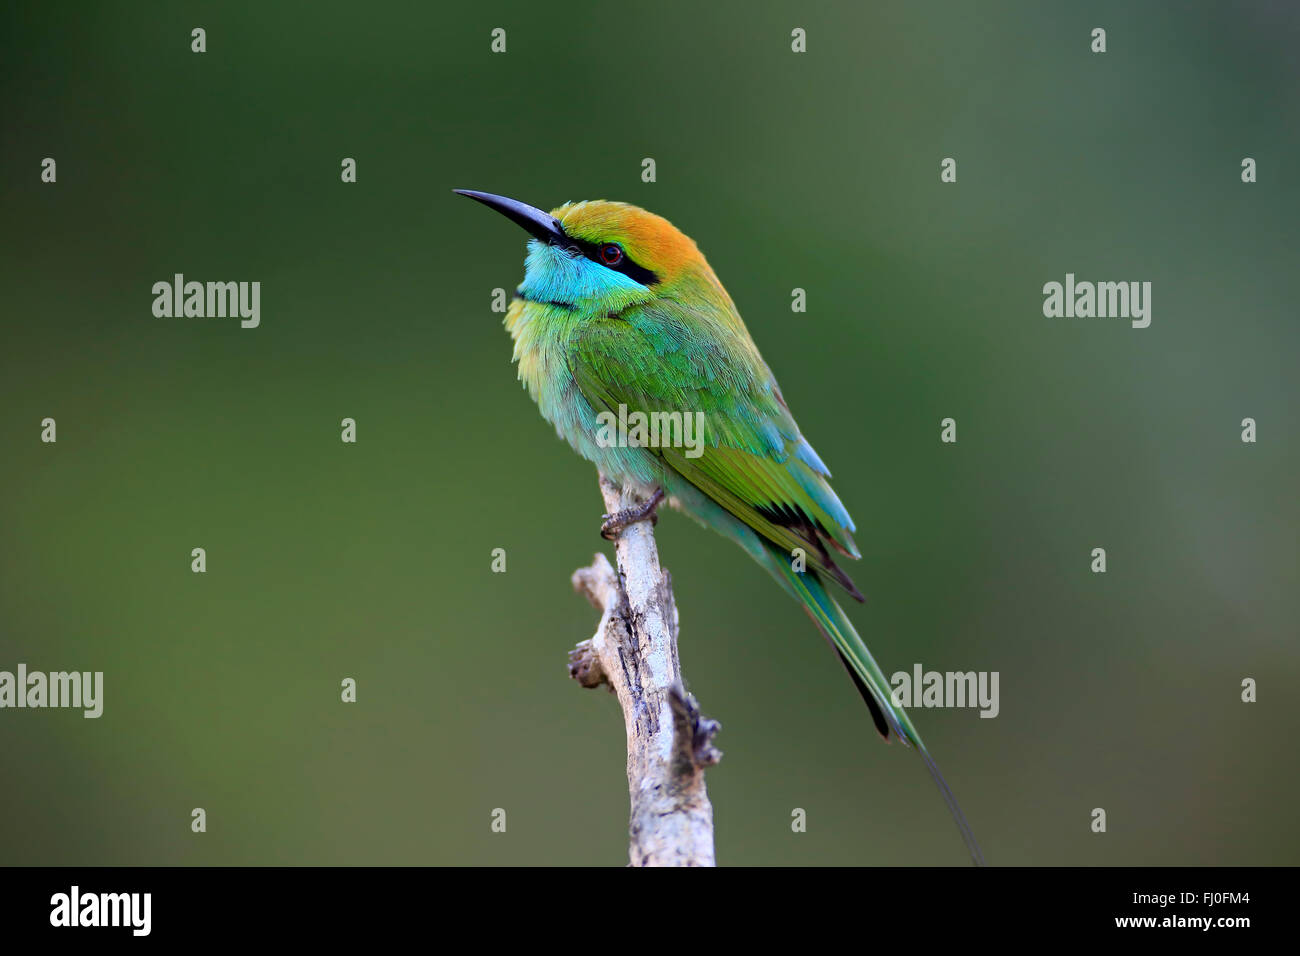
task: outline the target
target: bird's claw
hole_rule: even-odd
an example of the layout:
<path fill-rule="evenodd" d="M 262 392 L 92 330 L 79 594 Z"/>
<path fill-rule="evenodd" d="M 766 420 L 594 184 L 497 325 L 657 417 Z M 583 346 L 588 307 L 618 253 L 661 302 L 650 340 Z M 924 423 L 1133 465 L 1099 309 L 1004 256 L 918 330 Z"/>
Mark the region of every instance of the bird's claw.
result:
<path fill-rule="evenodd" d="M 649 519 L 653 525 L 657 525 L 657 509 L 664 497 L 663 489 L 657 489 L 651 498 L 641 505 L 602 515 L 601 536 L 608 540 L 615 540 L 624 528 L 634 523 Z"/>

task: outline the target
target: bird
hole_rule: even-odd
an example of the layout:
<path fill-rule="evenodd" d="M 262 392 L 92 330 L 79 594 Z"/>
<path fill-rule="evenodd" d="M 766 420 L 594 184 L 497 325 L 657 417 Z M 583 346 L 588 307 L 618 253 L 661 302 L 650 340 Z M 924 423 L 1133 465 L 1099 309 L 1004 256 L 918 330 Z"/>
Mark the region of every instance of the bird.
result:
<path fill-rule="evenodd" d="M 865 702 L 879 734 L 916 750 L 937 786 L 976 866 L 984 858 L 966 817 L 906 711 L 893 698 L 886 677 L 828 587 L 832 583 L 858 602 L 865 599 L 839 562 L 860 557 L 852 519 L 830 484 L 830 471 L 801 432 L 772 373 L 747 330 L 736 305 L 694 241 L 663 217 L 632 204 L 602 200 L 568 202 L 548 212 L 505 196 L 469 189 L 453 189 L 510 219 L 528 233 L 523 278 L 505 315 L 519 378 L 544 417 L 580 456 L 595 464 L 599 472 L 646 504 L 604 516 L 600 533 L 609 538 L 634 521 L 655 520 L 662 501 L 737 543 L 804 608 L 835 652 Z M 688 446 L 673 415 L 696 416 L 704 433 Z M 622 423 L 663 422 L 666 428 L 639 431 Z"/>

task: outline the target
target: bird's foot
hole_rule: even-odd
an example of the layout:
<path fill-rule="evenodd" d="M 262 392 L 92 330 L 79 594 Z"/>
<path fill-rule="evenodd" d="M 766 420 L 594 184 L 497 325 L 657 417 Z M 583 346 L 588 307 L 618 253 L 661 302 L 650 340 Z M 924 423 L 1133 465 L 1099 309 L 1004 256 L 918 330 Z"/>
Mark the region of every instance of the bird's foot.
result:
<path fill-rule="evenodd" d="M 624 528 L 634 523 L 649 519 L 653 525 L 657 523 L 657 508 L 664 499 L 664 491 L 657 487 L 651 498 L 641 505 L 612 513 L 602 515 L 601 536 L 609 540 L 615 540 Z"/>

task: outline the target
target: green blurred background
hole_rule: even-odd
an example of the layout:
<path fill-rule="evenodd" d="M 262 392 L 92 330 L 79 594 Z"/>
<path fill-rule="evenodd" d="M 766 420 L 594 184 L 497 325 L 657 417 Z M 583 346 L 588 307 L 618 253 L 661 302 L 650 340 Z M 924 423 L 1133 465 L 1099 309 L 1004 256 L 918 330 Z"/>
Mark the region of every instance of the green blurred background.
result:
<path fill-rule="evenodd" d="M 523 233 L 450 188 L 484 188 L 546 207 L 587 197 L 629 200 L 666 216 L 698 241 L 738 305 L 861 530 L 854 576 L 870 600 L 852 613 L 884 669 L 998 670 L 1001 716 L 932 709 L 913 713 L 995 864 L 1297 864 L 1298 604 L 1296 237 L 1300 18 L 1284 4 L 862 4 L 551 5 L 520 3 L 8 5 L 0 16 L 3 92 L 0 431 L 0 668 L 104 670 L 105 713 L 0 710 L 0 862 L 78 864 L 621 864 L 626 861 L 624 739 L 615 701 L 566 678 L 566 652 L 597 620 L 568 577 L 602 547 L 595 471 L 555 438 L 515 380 L 510 343 L 489 298 L 522 278 Z M 721 720 L 724 761 L 708 776 L 722 864 L 963 864 L 964 850 L 919 760 L 878 740 L 857 695 L 802 612 L 733 546 L 672 513 L 657 528 L 681 612 L 684 672 L 708 714 Z M 1041 286 L 1065 277 L 1153 282 L 1153 323 L 1043 318 Z M 263 321 L 153 318 L 151 286 L 178 271 L 195 280 L 260 280 Z M 959 443 L 940 444 L 939 419 L 957 419 Z M 1259 183 L 1240 183 L 1241 157 L 1259 161 Z M 958 159 L 958 183 L 939 183 L 940 159 Z M 1107 548 L 1109 572 L 1089 573 L 1091 548 Z M 1109 53 L 1089 52 L 1092 27 L 1107 28 Z M 339 442 L 341 418 L 358 420 L 358 444 Z M 1259 680 L 1259 703 L 1240 703 L 1242 678 Z M 508 53 L 489 53 L 491 28 L 507 29 Z M 58 419 L 58 444 L 38 440 L 43 417 Z M 340 183 L 341 158 L 357 158 L 358 183 Z M 190 573 L 191 548 L 207 548 L 208 573 Z M 207 809 L 208 833 L 190 832 L 190 808 Z M 790 313 L 791 288 L 807 289 L 808 313 Z M 1092 808 L 1108 810 L 1108 833 L 1089 832 Z M 1245 416 L 1259 421 L 1258 444 L 1239 441 Z M 358 679 L 358 703 L 339 702 L 345 676 Z M 39 182 L 45 156 L 57 159 L 58 184 Z M 208 53 L 189 52 L 193 27 L 206 28 Z M 807 29 L 808 53 L 790 53 L 793 27 Z M 790 832 L 794 807 L 808 811 L 807 833 Z M 507 810 L 507 833 L 490 832 L 492 809 Z M 496 547 L 507 549 L 507 574 L 489 570 Z M 645 156 L 657 160 L 658 182 L 640 181 Z"/>

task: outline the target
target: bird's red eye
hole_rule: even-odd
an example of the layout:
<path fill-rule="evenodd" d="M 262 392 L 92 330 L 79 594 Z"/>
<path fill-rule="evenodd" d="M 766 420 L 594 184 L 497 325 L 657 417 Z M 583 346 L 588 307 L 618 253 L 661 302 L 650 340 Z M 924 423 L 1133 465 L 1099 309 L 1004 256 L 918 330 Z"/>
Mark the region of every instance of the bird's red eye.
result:
<path fill-rule="evenodd" d="M 623 251 L 619 245 L 612 243 L 608 243 L 600 246 L 600 256 L 603 263 L 608 266 L 615 266 L 623 259 Z"/>

